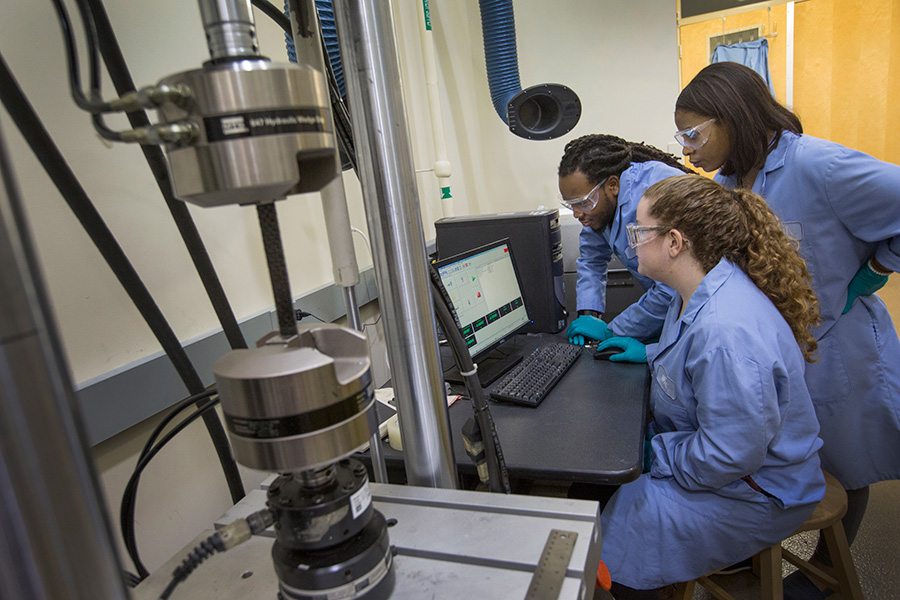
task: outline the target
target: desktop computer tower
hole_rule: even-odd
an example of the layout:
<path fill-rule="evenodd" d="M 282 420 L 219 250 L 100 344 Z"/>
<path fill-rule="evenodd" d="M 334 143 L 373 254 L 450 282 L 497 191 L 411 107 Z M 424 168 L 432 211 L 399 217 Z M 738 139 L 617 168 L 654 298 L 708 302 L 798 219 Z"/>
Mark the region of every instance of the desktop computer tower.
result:
<path fill-rule="evenodd" d="M 509 238 L 513 256 L 524 296 L 524 302 L 532 322 L 524 331 L 554 333 L 561 331 L 566 325 L 566 318 L 562 243 L 558 212 L 555 208 L 534 211 L 442 218 L 435 222 L 437 255 L 441 260 L 503 238 Z"/>

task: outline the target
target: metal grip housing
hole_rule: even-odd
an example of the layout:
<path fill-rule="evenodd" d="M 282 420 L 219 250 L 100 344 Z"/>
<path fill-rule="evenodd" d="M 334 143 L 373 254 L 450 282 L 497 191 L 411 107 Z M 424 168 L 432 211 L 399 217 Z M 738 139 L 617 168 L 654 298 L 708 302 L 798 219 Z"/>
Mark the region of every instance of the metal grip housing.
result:
<path fill-rule="evenodd" d="M 189 121 L 196 125 L 198 136 L 189 144 L 167 144 L 166 149 L 176 197 L 204 207 L 269 202 L 292 194 L 318 191 L 338 174 L 335 140 L 325 76 L 315 68 L 286 64 L 276 64 L 264 59 L 248 59 L 205 64 L 203 68 L 175 74 L 160 81 L 160 85 L 182 85 L 191 90 L 195 101 L 186 109 L 169 102 L 159 108 L 160 121 L 170 123 Z"/>
<path fill-rule="evenodd" d="M 213 369 L 222 403 L 228 432 L 237 460 L 250 468 L 281 472 L 296 472 L 320 468 L 348 456 L 368 441 L 371 433 L 368 420 L 369 412 L 374 410 L 374 392 L 366 339 L 360 332 L 335 325 L 320 324 L 302 328 L 300 334 L 285 341 L 276 333 L 263 338 L 256 349 L 239 349 L 230 352 L 216 362 Z"/>

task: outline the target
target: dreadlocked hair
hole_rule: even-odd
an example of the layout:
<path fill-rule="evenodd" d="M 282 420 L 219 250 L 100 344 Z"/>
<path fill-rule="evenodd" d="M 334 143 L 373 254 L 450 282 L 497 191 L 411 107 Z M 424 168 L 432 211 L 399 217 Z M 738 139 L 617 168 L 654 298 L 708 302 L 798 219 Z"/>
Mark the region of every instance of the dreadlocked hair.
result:
<path fill-rule="evenodd" d="M 577 171 L 582 172 L 593 185 L 612 175 L 619 177 L 633 163 L 656 161 L 675 167 L 686 173 L 694 172 L 687 168 L 674 156 L 656 148 L 642 143 L 629 142 L 619 137 L 603 134 L 593 134 L 580 137 L 567 143 L 559 166 L 558 177 L 565 177 Z"/>
<path fill-rule="evenodd" d="M 811 331 L 819 324 L 819 311 L 817 298 L 810 285 L 810 277 L 804 261 L 799 255 L 798 244 L 784 233 L 779 219 L 769 208 L 763 198 L 745 189 L 731 191 L 714 181 L 698 175 L 683 175 L 660 181 L 649 188 L 643 197 L 651 203 L 648 211 L 663 227 L 680 230 L 691 244 L 690 249 L 705 273 L 711 271 L 723 257 L 740 267 L 773 303 L 788 323 L 807 361 L 813 363 L 817 343 Z"/>

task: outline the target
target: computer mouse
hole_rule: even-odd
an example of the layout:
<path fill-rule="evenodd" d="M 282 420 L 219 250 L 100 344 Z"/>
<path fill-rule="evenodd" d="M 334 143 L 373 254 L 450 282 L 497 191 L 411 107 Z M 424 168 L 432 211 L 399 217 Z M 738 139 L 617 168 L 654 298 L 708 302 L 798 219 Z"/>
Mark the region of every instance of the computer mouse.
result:
<path fill-rule="evenodd" d="M 595 349 L 593 355 L 594 359 L 599 360 L 608 360 L 612 356 L 623 352 L 624 350 L 622 348 L 612 347 L 607 347 L 600 350 Z"/>

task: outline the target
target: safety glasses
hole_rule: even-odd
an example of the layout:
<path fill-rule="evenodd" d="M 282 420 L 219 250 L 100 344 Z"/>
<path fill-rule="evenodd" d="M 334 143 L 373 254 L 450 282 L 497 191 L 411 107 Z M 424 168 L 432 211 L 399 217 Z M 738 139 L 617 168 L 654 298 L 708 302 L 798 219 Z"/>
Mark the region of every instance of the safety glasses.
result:
<path fill-rule="evenodd" d="M 710 133 L 708 130 L 710 125 L 716 121 L 715 117 L 708 120 L 695 126 L 677 131 L 674 135 L 677 142 L 681 145 L 695 150 L 701 148 L 708 141 Z"/>
<path fill-rule="evenodd" d="M 629 244 L 633 249 L 654 239 L 663 231 L 670 229 L 662 226 L 641 226 L 634 222 L 626 225 L 626 231 Z"/>
<path fill-rule="evenodd" d="M 587 213 L 593 210 L 599 200 L 599 190 L 609 178 L 607 177 L 599 183 L 585 196 L 567 200 L 560 195 L 559 198 L 560 203 L 567 208 L 574 210 L 576 209 L 583 213 Z"/>

